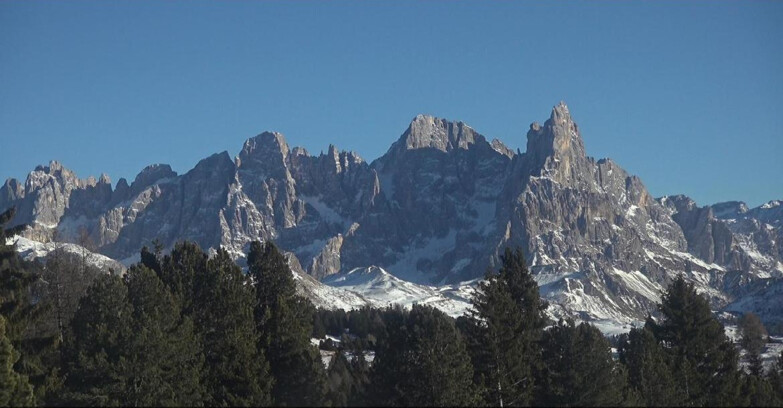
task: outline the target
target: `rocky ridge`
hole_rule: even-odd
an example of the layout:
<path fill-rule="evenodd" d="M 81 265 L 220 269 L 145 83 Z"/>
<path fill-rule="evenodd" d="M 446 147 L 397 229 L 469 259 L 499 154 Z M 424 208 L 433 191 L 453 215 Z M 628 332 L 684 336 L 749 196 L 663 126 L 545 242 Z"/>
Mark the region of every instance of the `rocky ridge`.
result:
<path fill-rule="evenodd" d="M 585 154 L 584 140 L 566 104 L 555 105 L 547 121 L 529 125 L 526 152 L 517 155 L 497 139 L 490 141 L 466 124 L 419 114 L 383 156 L 369 164 L 355 153 L 332 147 L 316 156 L 299 147 L 290 148 L 282 134 L 267 131 L 246 141 L 233 161 L 226 151 L 209 157 L 181 176 L 163 164 L 148 166 L 130 183 L 121 178 L 113 190 L 107 176 L 83 180 L 56 162 L 36 168 L 23 184 L 11 178 L 0 188 L 0 209 L 17 206 L 16 222 L 29 224 L 24 237 L 38 241 L 88 242 L 102 254 L 127 263 L 134 261 L 140 248 L 157 240 L 168 248 L 181 239 L 197 241 L 204 248 L 226 247 L 240 262 L 250 240 L 273 240 L 293 256 L 313 294 L 322 281 L 334 284 L 359 271 L 375 270 L 374 279 L 386 282 L 388 277 L 423 287 L 441 287 L 480 278 L 506 246 L 522 246 L 554 316 L 570 315 L 586 320 L 628 323 L 645 317 L 672 276 L 683 273 L 707 293 L 716 309 L 733 307 L 777 285 L 783 275 L 783 209 L 778 200 L 752 210 L 739 201 L 700 207 L 687 196 L 653 198 L 638 177 L 629 174 L 610 159 L 595 160 Z M 779 308 L 761 314 L 766 320 L 781 319 Z M 359 304 L 368 300 L 360 295 L 343 304 Z"/>

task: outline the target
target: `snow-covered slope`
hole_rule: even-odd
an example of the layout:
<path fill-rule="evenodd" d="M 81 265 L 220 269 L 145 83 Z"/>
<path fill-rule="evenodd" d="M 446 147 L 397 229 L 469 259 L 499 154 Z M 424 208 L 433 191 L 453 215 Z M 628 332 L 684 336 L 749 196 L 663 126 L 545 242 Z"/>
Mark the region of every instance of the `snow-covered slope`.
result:
<path fill-rule="evenodd" d="M 365 268 L 356 268 L 346 273 L 328 276 L 322 283 L 331 287 L 343 289 L 360 294 L 374 306 L 381 307 L 397 304 L 408 307 L 414 304 L 427 304 L 435 307 L 454 317 L 464 314 L 470 307 L 470 298 L 475 281 L 437 287 L 417 284 L 399 279 L 378 266 L 372 266 Z"/>
<path fill-rule="evenodd" d="M 24 260 L 31 261 L 37 260 L 45 263 L 46 258 L 56 251 L 62 251 L 69 256 L 85 260 L 88 264 L 106 271 L 110 271 L 120 274 L 125 271 L 125 267 L 120 263 L 110 258 L 103 255 L 91 252 L 79 245 L 68 243 L 54 243 L 56 242 L 43 243 L 19 236 L 15 236 L 7 239 L 7 244 L 15 244 L 17 251 Z"/>

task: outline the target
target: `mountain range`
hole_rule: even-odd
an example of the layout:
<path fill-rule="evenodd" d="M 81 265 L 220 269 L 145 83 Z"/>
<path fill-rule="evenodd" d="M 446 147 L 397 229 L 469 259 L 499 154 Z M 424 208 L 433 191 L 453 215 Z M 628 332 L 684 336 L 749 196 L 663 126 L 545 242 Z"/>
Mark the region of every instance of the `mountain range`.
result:
<path fill-rule="evenodd" d="M 225 151 L 206 158 L 185 174 L 176 174 L 166 163 L 147 166 L 130 182 L 122 178 L 113 186 L 107 175 L 82 179 L 56 161 L 34 169 L 23 183 L 9 178 L 0 189 L 0 211 L 13 206 L 18 210 L 12 224 L 28 224 L 20 239 L 29 254 L 53 240 L 80 244 L 110 259 L 127 265 L 137 260 L 140 248 L 157 242 L 170 249 L 179 240 L 193 240 L 206 249 L 224 247 L 242 264 L 251 240 L 272 240 L 287 253 L 301 289 L 323 307 L 356 307 L 368 304 L 430 302 L 457 316 L 469 304 L 470 288 L 490 269 L 498 265 L 498 257 L 506 247 L 522 247 L 553 318 L 568 316 L 614 327 L 643 319 L 654 310 L 662 291 L 675 275 L 683 274 L 707 295 L 716 311 L 758 313 L 767 324 L 783 324 L 783 206 L 776 200 L 752 209 L 740 201 L 701 206 L 685 195 L 653 198 L 639 178 L 630 174 L 612 160 L 587 157 L 582 136 L 565 103 L 559 103 L 543 123 L 530 124 L 525 153 L 513 151 L 497 139 L 489 140 L 466 124 L 419 114 L 384 155 L 368 164 L 358 154 L 331 146 L 316 156 L 299 147 L 290 148 L 282 134 L 268 131 L 247 140 L 234 159 Z"/>

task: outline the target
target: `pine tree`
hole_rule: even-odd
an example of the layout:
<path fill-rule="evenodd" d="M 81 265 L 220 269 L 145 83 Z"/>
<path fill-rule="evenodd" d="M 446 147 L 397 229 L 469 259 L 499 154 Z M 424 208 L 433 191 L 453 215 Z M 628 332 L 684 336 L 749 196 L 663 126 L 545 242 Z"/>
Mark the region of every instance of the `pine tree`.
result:
<path fill-rule="evenodd" d="M 338 407 L 344 407 L 348 406 L 348 402 L 351 395 L 355 392 L 354 379 L 351 372 L 351 367 L 342 350 L 338 350 L 333 357 L 329 365 L 327 372 L 327 382 L 329 389 L 328 396 L 328 400 L 331 406 Z"/>
<path fill-rule="evenodd" d="M 190 242 L 179 242 L 170 254 L 161 258 L 159 244 L 153 252 L 145 247 L 141 253 L 141 263 L 159 275 L 182 307 L 182 317 L 194 320 L 194 331 L 200 342 L 205 359 L 203 383 L 206 388 L 205 402 L 209 405 L 269 405 L 272 379 L 265 356 L 257 350 L 258 335 L 253 318 L 255 298 L 254 289 L 225 250 L 221 249 L 210 260 L 197 244 Z"/>
<path fill-rule="evenodd" d="M 143 254 L 144 258 L 151 265 L 145 265 L 157 273 L 163 283 L 167 286 L 179 305 L 184 315 L 193 316 L 193 296 L 196 279 L 206 273 L 208 257 L 195 242 L 185 241 L 177 243 L 169 255 L 165 256 L 159 267 L 148 252 Z"/>
<path fill-rule="evenodd" d="M 780 405 L 776 396 L 773 385 L 766 377 L 752 374 L 747 375 L 743 375 L 741 382 L 740 396 L 735 405 L 740 406 L 761 407 L 776 406 Z"/>
<path fill-rule="evenodd" d="M 545 367 L 539 394 L 537 398 L 537 405 L 550 406 L 615 406 L 627 404 L 629 397 L 625 370 L 612 359 L 610 343 L 597 328 L 586 323 L 575 326 L 572 321 L 562 321 L 545 331 L 542 342 Z"/>
<path fill-rule="evenodd" d="M 129 301 L 127 288 L 120 277 L 104 274 L 96 279 L 80 302 L 71 324 L 70 335 L 65 339 L 66 361 L 66 392 L 62 399 L 68 404 L 96 406 L 116 406 L 129 404 L 125 397 L 130 377 L 128 372 L 130 339 L 132 335 L 132 308 Z"/>
<path fill-rule="evenodd" d="M 274 244 L 268 242 L 263 245 L 256 241 L 251 244 L 247 260 L 250 277 L 256 292 L 256 302 L 254 314 L 256 326 L 260 335 L 258 345 L 259 350 L 265 353 L 275 381 L 272 392 L 274 405 L 304 406 L 323 405 L 327 391 L 325 371 L 318 350 L 310 344 L 314 308 L 308 300 L 296 294 L 295 282 L 285 259 Z"/>
<path fill-rule="evenodd" d="M 648 406 L 674 406 L 681 405 L 681 397 L 680 390 L 672 377 L 669 358 L 650 330 L 633 328 L 620 344 L 619 350 L 620 362 L 627 366 L 629 383 L 636 391 L 640 398 L 643 405 Z"/>
<path fill-rule="evenodd" d="M 6 323 L 4 318 L 0 314 L 0 406 L 35 406 L 35 400 L 32 388 L 28 381 L 27 377 L 18 373 L 14 369 L 14 365 L 19 358 L 19 353 L 13 347 L 10 340 L 6 337 Z"/>
<path fill-rule="evenodd" d="M 224 249 L 220 249 L 214 257 L 208 261 L 207 272 L 196 277 L 194 306 L 196 329 L 201 338 L 205 357 L 205 382 L 208 396 L 207 405 L 232 406 L 264 406 L 270 404 L 272 379 L 266 357 L 257 350 L 258 335 L 253 318 L 255 294 L 252 286 L 246 284 L 247 281 L 241 270 L 233 261 Z"/>
<path fill-rule="evenodd" d="M 783 350 L 780 354 L 767 375 L 767 379 L 769 382 L 773 392 L 773 403 L 770 405 L 778 406 L 783 405 Z"/>
<path fill-rule="evenodd" d="M 125 277 L 128 288 L 128 297 L 133 310 L 132 331 L 128 353 L 130 381 L 130 387 L 126 392 L 125 400 L 134 405 L 200 405 L 203 397 L 203 388 L 200 381 L 203 358 L 200 345 L 195 335 L 192 320 L 188 317 L 182 317 L 176 301 L 163 283 L 153 271 L 143 266 L 137 265 L 130 268 Z"/>
<path fill-rule="evenodd" d="M 541 300 L 536 282 L 528 270 L 521 249 L 512 251 L 507 248 L 501 259 L 501 268 L 495 273 L 488 271 L 485 280 L 480 283 L 473 301 L 474 311 L 468 318 L 462 319 L 460 325 L 466 334 L 472 362 L 475 368 L 474 382 L 481 387 L 485 402 L 490 405 L 522 406 L 531 404 L 535 386 L 535 373 L 540 367 L 541 356 L 539 342 L 546 322 L 545 311 L 547 303 Z"/>
<path fill-rule="evenodd" d="M 34 330 L 39 324 L 49 308 L 46 302 L 33 302 L 33 286 L 41 279 L 36 265 L 22 260 L 17 253 L 14 245 L 7 245 L 7 239 L 21 232 L 25 226 L 8 227 L 14 216 L 14 209 L 12 208 L 0 214 L 0 316 L 4 317 L 6 336 L 19 356 L 14 365 L 14 370 L 28 379 L 33 388 L 36 401 L 47 401 L 47 395 L 55 391 L 59 383 L 57 369 L 55 365 L 58 343 L 57 338 L 53 332 L 41 332 Z"/>
<path fill-rule="evenodd" d="M 128 270 L 124 281 L 117 277 L 109 275 L 100 276 L 82 299 L 72 322 L 72 335 L 67 341 L 68 368 L 66 385 L 69 391 L 66 401 L 83 405 L 129 405 L 138 406 L 167 405 L 201 405 L 203 391 L 199 382 L 203 361 L 190 318 L 181 318 L 178 305 L 156 274 L 144 266 L 138 265 Z"/>
<path fill-rule="evenodd" d="M 761 354 L 767 340 L 767 332 L 758 316 L 752 313 L 745 313 L 739 321 L 739 327 L 741 334 L 741 345 L 746 350 L 750 373 L 756 376 L 761 376 L 763 373 L 763 368 Z"/>
<path fill-rule="evenodd" d="M 378 405 L 405 406 L 472 406 L 480 402 L 472 382 L 472 369 L 465 345 L 454 324 L 453 320 L 437 309 L 430 306 L 414 305 L 409 313 L 398 313 L 387 321 L 389 332 L 377 351 L 372 370 L 370 389 L 374 396 L 373 402 Z"/>
<path fill-rule="evenodd" d="M 359 407 L 368 405 L 366 396 L 368 391 L 367 386 L 370 381 L 370 367 L 365 357 L 365 351 L 361 348 L 355 348 L 351 351 L 354 357 L 350 362 L 350 368 L 353 384 L 353 390 L 349 393 L 347 405 L 353 407 Z"/>
<path fill-rule="evenodd" d="M 683 276 L 678 276 L 664 293 L 659 308 L 663 320 L 658 324 L 649 319 L 646 327 L 653 332 L 672 360 L 674 381 L 682 386 L 684 393 L 683 404 L 700 406 L 707 405 L 714 406 L 733 405 L 736 401 L 739 391 L 738 358 L 734 346 L 725 334 L 724 328 L 713 316 L 707 300 L 696 292 L 694 285 L 686 282 Z"/>

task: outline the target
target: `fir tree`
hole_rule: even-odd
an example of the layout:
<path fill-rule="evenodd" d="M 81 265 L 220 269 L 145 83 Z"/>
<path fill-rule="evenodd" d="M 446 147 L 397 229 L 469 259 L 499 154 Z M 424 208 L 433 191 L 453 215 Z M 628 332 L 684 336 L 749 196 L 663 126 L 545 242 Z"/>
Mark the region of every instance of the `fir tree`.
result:
<path fill-rule="evenodd" d="M 659 308 L 663 320 L 657 324 L 649 318 L 646 327 L 653 332 L 672 360 L 674 381 L 683 388 L 683 404 L 700 406 L 707 405 L 713 406 L 734 405 L 739 392 L 738 357 L 734 346 L 725 334 L 724 328 L 713 316 L 707 300 L 696 292 L 695 288 L 680 275 L 672 283 L 664 293 Z"/>
<path fill-rule="evenodd" d="M 351 351 L 354 357 L 350 362 L 350 368 L 353 384 L 353 388 L 348 396 L 348 406 L 355 407 L 367 406 L 367 386 L 370 381 L 370 367 L 365 357 L 365 351 L 361 348 L 355 348 Z"/>
<path fill-rule="evenodd" d="M 739 322 L 739 327 L 741 334 L 741 344 L 747 354 L 747 358 L 749 365 L 749 370 L 752 375 L 759 376 L 763 375 L 763 368 L 761 354 L 767 340 L 767 332 L 759 317 L 752 313 L 746 313 L 741 318 Z"/>
<path fill-rule="evenodd" d="M 545 368 L 536 405 L 551 406 L 618 406 L 631 402 L 631 395 L 627 386 L 626 371 L 612 359 L 610 344 L 598 329 L 586 323 L 575 326 L 572 321 L 562 321 L 545 331 L 542 342 Z"/>
<path fill-rule="evenodd" d="M 672 377 L 669 358 L 650 330 L 633 328 L 620 343 L 619 351 L 620 361 L 627 367 L 629 383 L 636 391 L 644 406 L 674 406 L 681 405 L 681 397 L 679 388 Z"/>
<path fill-rule="evenodd" d="M 200 369 L 203 363 L 199 345 L 193 333 L 193 325 L 189 318 L 182 318 L 178 305 L 156 274 L 144 266 L 136 265 L 127 272 L 125 280 L 109 275 L 100 276 L 82 299 L 72 322 L 72 335 L 68 342 L 67 386 L 69 391 L 66 400 L 83 405 L 126 405 L 141 406 L 164 405 L 201 405 L 203 391 L 200 382 Z"/>
<path fill-rule="evenodd" d="M 116 406 L 130 403 L 125 397 L 129 379 L 128 366 L 128 349 L 130 345 L 132 312 L 132 308 L 128 299 L 127 287 L 119 277 L 110 275 L 99 276 L 88 289 L 86 296 L 82 298 L 72 321 L 72 328 L 65 342 L 66 356 L 66 393 L 62 399 L 69 404 L 97 406 Z"/>
<path fill-rule="evenodd" d="M 325 401 L 327 389 L 325 372 L 318 350 L 309 343 L 312 328 L 314 308 L 308 300 L 296 294 L 295 282 L 285 259 L 274 244 L 268 242 L 263 245 L 256 241 L 251 244 L 247 259 L 250 277 L 256 292 L 256 302 L 254 314 L 256 326 L 260 335 L 258 345 L 259 350 L 265 353 L 275 381 L 272 392 L 274 405 L 305 406 L 322 405 Z"/>
<path fill-rule="evenodd" d="M 203 362 L 200 345 L 195 335 L 192 320 L 188 317 L 182 317 L 177 303 L 164 284 L 153 271 L 143 266 L 137 265 L 129 270 L 125 277 L 128 288 L 128 297 L 133 310 L 132 333 L 128 354 L 130 381 L 130 387 L 126 392 L 126 399 L 134 405 L 200 405 L 203 397 L 203 389 L 200 383 L 201 369 Z"/>
<path fill-rule="evenodd" d="M 398 318 L 386 323 L 390 325 L 388 336 L 383 340 L 374 360 L 370 388 L 376 405 L 407 406 L 475 406 L 479 401 L 472 382 L 472 369 L 466 348 L 452 320 L 442 312 L 429 306 L 414 305 L 410 313 L 400 313 Z"/>
<path fill-rule="evenodd" d="M 327 371 L 327 383 L 329 388 L 328 395 L 328 400 L 331 406 L 340 407 L 344 407 L 348 406 L 348 402 L 350 397 L 355 391 L 354 379 L 351 372 L 351 366 L 341 349 L 334 354 Z"/>
<path fill-rule="evenodd" d="M 169 255 L 165 256 L 159 267 L 154 260 L 158 257 L 152 257 L 150 253 L 143 254 L 143 259 L 151 265 L 145 265 L 157 273 L 163 283 L 167 286 L 179 305 L 183 314 L 191 317 L 193 313 L 194 290 L 196 279 L 206 273 L 208 257 L 195 242 L 185 241 L 177 243 Z"/>
<path fill-rule="evenodd" d="M 224 249 L 220 249 L 214 257 L 208 261 L 206 272 L 196 278 L 194 307 L 196 330 L 201 337 L 205 359 L 205 385 L 208 396 L 207 405 L 231 406 L 252 406 L 269 405 L 272 381 L 266 357 L 257 350 L 258 335 L 253 318 L 255 295 L 252 286 L 246 284 L 246 280 L 241 270 L 233 261 Z"/>
<path fill-rule="evenodd" d="M 14 365 L 19 358 L 19 353 L 13 347 L 10 340 L 6 337 L 6 325 L 5 320 L 0 314 L 0 406 L 35 406 L 35 400 L 32 388 L 28 381 L 27 377 L 18 373 L 14 369 Z"/>
<path fill-rule="evenodd" d="M 536 282 L 528 270 L 521 249 L 512 251 L 507 248 L 501 258 L 501 268 L 495 273 L 489 271 L 484 281 L 480 283 L 473 301 L 474 311 L 468 318 L 462 320 L 460 325 L 467 337 L 472 362 L 475 368 L 474 380 L 482 389 L 485 402 L 490 405 L 517 406 L 529 405 L 532 400 L 535 384 L 535 373 L 540 367 L 541 358 L 539 342 L 546 322 L 545 311 L 547 303 L 541 300 Z"/>
<path fill-rule="evenodd" d="M 47 395 L 55 391 L 60 383 L 56 366 L 58 341 L 55 333 L 35 330 L 50 307 L 46 302 L 33 302 L 32 294 L 35 283 L 39 281 L 40 275 L 36 269 L 37 265 L 22 261 L 16 251 L 15 245 L 7 245 L 7 239 L 21 232 L 25 226 L 8 227 L 14 216 L 14 209 L 12 208 L 0 214 L 0 314 L 5 320 L 5 334 L 12 347 L 19 355 L 14 365 L 14 370 L 28 379 L 33 388 L 36 401 L 47 401 Z"/>
<path fill-rule="evenodd" d="M 767 376 L 767 380 L 768 380 L 772 389 L 774 398 L 774 403 L 770 405 L 783 406 L 783 352 L 782 350 L 777 359 L 771 368 Z"/>
<path fill-rule="evenodd" d="M 740 406 L 760 407 L 779 406 L 780 404 L 778 400 L 772 383 L 766 378 L 759 375 L 750 374 L 748 375 L 743 375 L 739 397 L 735 405 Z"/>

